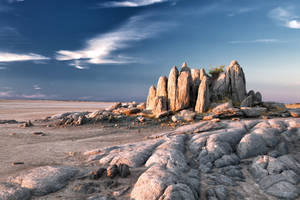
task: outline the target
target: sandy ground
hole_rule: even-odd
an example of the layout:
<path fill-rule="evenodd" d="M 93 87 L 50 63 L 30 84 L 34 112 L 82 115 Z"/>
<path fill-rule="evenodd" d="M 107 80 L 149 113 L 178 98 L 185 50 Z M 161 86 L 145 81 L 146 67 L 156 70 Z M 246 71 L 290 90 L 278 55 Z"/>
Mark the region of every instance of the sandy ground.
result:
<path fill-rule="evenodd" d="M 67 112 L 76 111 L 93 111 L 106 108 L 113 104 L 112 102 L 91 102 L 69 101 L 59 101 L 37 100 L 0 100 L 0 120 L 14 119 L 20 121 L 39 119 L 56 114 Z"/>
<path fill-rule="evenodd" d="M 170 128 L 152 127 L 130 128 L 124 127 L 116 128 L 108 126 L 103 126 L 103 124 L 86 125 L 79 127 L 58 128 L 54 127 L 47 127 L 46 122 L 33 122 L 35 126 L 21 129 L 20 124 L 0 124 L 0 181 L 4 181 L 8 176 L 13 175 L 22 170 L 39 166 L 50 165 L 72 164 L 74 161 L 72 156 L 73 152 L 79 152 L 113 145 L 129 143 L 145 140 L 145 137 L 154 133 L 172 129 Z M 28 101 L 0 101 L 0 119 L 13 119 L 20 120 L 39 119 L 54 114 L 70 111 L 89 111 L 98 110 L 112 104 L 110 103 L 84 102 Z M 34 135 L 33 132 L 44 132 L 45 136 Z M 18 165 L 13 165 L 14 162 L 24 162 L 24 164 Z"/>

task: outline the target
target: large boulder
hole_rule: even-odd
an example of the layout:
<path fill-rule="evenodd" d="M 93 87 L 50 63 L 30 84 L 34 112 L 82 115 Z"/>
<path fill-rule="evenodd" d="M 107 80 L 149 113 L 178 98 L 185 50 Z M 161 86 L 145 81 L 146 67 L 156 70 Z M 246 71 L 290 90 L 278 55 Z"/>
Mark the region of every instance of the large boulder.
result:
<path fill-rule="evenodd" d="M 177 114 L 172 116 L 172 121 L 175 122 L 180 122 L 182 121 L 189 122 L 193 121 L 196 115 L 196 113 L 192 111 L 188 110 L 183 110 L 181 111 Z"/>
<path fill-rule="evenodd" d="M 196 104 L 195 111 L 199 113 L 203 113 L 207 111 L 209 107 L 210 103 L 210 96 L 209 85 L 209 81 L 208 77 L 204 77 L 199 87 L 197 100 Z"/>
<path fill-rule="evenodd" d="M 255 97 L 252 95 L 247 96 L 243 101 L 242 101 L 240 106 L 243 107 L 252 107 L 254 105 Z"/>
<path fill-rule="evenodd" d="M 190 95 L 191 81 L 191 76 L 190 72 L 186 71 L 182 71 L 179 76 L 178 79 L 177 89 L 176 102 L 176 111 L 191 107 L 190 106 L 191 94 Z"/>
<path fill-rule="evenodd" d="M 167 88 L 167 84 L 168 80 L 167 77 L 163 76 L 162 75 L 159 79 L 157 86 L 156 96 L 161 97 L 167 97 L 168 95 Z"/>
<path fill-rule="evenodd" d="M 19 176 L 10 178 L 10 181 L 17 184 L 21 185 L 21 187 L 29 189 L 33 195 L 37 196 L 41 196 L 46 195 L 50 193 L 55 192 L 61 189 L 67 185 L 69 180 L 74 177 L 74 176 L 78 171 L 77 169 L 73 167 L 63 166 L 57 167 L 49 166 L 45 166 L 43 167 L 38 167 L 23 173 Z"/>
<path fill-rule="evenodd" d="M 178 74 L 179 74 L 178 70 L 175 65 L 171 70 L 169 75 L 168 82 L 168 106 L 169 110 L 174 111 L 176 111 L 176 104 L 177 88 L 177 84 Z"/>
<path fill-rule="evenodd" d="M 155 108 L 155 104 L 156 90 L 155 86 L 152 85 L 149 89 L 148 96 L 147 98 L 146 109 L 151 110 L 153 110 Z"/>
<path fill-rule="evenodd" d="M 246 85 L 245 76 L 243 70 L 240 66 L 236 60 L 232 61 L 229 67 L 227 68 L 226 73 L 226 78 L 225 83 L 227 90 L 227 94 L 231 100 L 232 99 L 235 102 L 242 102 L 246 97 L 247 92 L 246 91 Z"/>
<path fill-rule="evenodd" d="M 264 113 L 268 110 L 267 109 L 263 107 L 241 107 L 242 112 L 243 112 L 246 117 L 259 117 Z"/>

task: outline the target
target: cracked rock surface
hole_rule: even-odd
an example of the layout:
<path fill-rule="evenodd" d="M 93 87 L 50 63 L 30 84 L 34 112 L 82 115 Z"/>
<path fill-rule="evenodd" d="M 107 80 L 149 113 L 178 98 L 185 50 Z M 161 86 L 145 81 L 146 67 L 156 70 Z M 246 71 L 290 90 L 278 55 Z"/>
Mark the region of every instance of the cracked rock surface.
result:
<path fill-rule="evenodd" d="M 82 152 L 77 166 L 44 166 L 25 171 L 18 176 L 12 177 L 5 183 L 0 183 L 0 199 L 57 199 L 58 195 L 62 199 L 123 199 L 146 200 L 179 200 L 188 199 L 192 200 L 203 199 L 215 200 L 236 199 L 300 199 L 300 119 L 283 119 L 279 118 L 267 120 L 251 120 L 211 122 L 200 122 L 180 127 L 173 131 L 156 134 L 142 142 L 109 147 Z M 113 177 L 107 177 L 104 169 L 109 169 L 113 166 L 122 166 L 128 172 L 126 177 L 121 177 L 120 172 Z M 103 173 L 99 177 L 91 179 L 90 173 L 96 168 L 101 168 Z"/>

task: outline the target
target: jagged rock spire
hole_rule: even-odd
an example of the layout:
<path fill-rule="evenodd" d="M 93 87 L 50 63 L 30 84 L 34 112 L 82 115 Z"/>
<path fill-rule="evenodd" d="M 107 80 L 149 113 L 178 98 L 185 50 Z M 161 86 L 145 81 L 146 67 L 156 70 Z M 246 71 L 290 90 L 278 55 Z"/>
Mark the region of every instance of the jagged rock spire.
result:
<path fill-rule="evenodd" d="M 155 107 L 155 101 L 156 93 L 156 89 L 154 85 L 152 85 L 149 89 L 147 100 L 146 107 L 146 109 L 151 110 L 153 110 Z"/>
<path fill-rule="evenodd" d="M 238 102 L 242 102 L 246 97 L 247 92 L 246 91 L 246 85 L 245 76 L 243 70 L 240 66 L 236 60 L 233 60 L 228 68 L 227 67 L 226 73 L 226 77 L 225 81 L 226 89 L 227 96 L 231 98 L 234 101 Z"/>
<path fill-rule="evenodd" d="M 168 95 L 167 88 L 167 84 L 168 80 L 167 77 L 163 76 L 162 75 L 159 79 L 157 86 L 157 89 L 156 96 L 161 97 L 166 97 L 166 99 Z"/>
<path fill-rule="evenodd" d="M 177 81 L 179 74 L 179 72 L 176 66 L 174 66 L 171 70 L 169 74 L 168 83 L 168 106 L 171 111 L 176 111 L 176 103 L 177 85 Z"/>
<path fill-rule="evenodd" d="M 210 99 L 209 82 L 209 78 L 206 76 L 204 76 L 199 87 L 197 100 L 195 108 L 195 111 L 199 113 L 203 113 L 207 111 L 209 107 L 210 103 Z"/>

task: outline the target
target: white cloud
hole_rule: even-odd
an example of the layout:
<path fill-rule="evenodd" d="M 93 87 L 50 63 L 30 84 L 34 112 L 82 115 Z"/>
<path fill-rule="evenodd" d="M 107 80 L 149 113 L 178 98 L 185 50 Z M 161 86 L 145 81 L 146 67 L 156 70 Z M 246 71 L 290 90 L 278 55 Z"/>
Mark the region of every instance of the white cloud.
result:
<path fill-rule="evenodd" d="M 150 16 L 137 16 L 129 19 L 129 21 L 118 29 L 109 33 L 103 34 L 90 39 L 86 43 L 85 47 L 81 50 L 74 51 L 64 50 L 57 51 L 56 59 L 60 61 L 74 61 L 69 65 L 76 67 L 77 69 L 81 69 L 86 68 L 81 64 L 118 64 L 135 62 L 135 59 L 118 54 L 115 52 L 127 48 L 131 46 L 133 42 L 137 42 L 154 36 L 158 33 L 169 28 L 173 25 L 160 22 L 150 22 L 146 19 Z"/>
<path fill-rule="evenodd" d="M 43 60 L 49 60 L 50 58 L 37 54 L 32 53 L 26 54 L 19 54 L 3 52 L 0 52 L 0 62 L 9 62 L 26 61 Z"/>
<path fill-rule="evenodd" d="M 83 70 L 84 69 L 88 69 L 88 67 L 82 66 L 82 64 L 80 63 L 83 63 L 79 61 L 81 60 L 75 60 L 75 61 L 70 63 L 69 65 L 75 67 L 76 69 Z"/>
<path fill-rule="evenodd" d="M 34 94 L 26 95 L 28 94 L 23 94 L 19 96 L 20 98 L 33 99 L 43 99 L 47 98 L 47 95 L 43 94 Z"/>
<path fill-rule="evenodd" d="M 247 44 L 256 43 L 267 43 L 265 44 L 272 43 L 279 43 L 284 42 L 277 39 L 265 38 L 267 39 L 260 39 L 252 40 L 248 40 L 232 41 L 228 42 L 231 44 L 245 44 L 249 43 Z"/>
<path fill-rule="evenodd" d="M 101 4 L 99 5 L 102 7 L 137 7 L 146 6 L 154 4 L 159 3 L 170 1 L 171 0 L 129 0 L 127 1 L 112 1 Z"/>
<path fill-rule="evenodd" d="M 287 27 L 294 29 L 300 29 L 300 21 L 296 20 L 292 20 L 287 23 Z"/>
<path fill-rule="evenodd" d="M 24 99 L 44 99 L 54 97 L 56 96 L 49 96 L 44 94 L 38 93 L 28 94 L 16 93 L 16 92 L 12 90 L 8 90 L 6 91 L 0 91 L 0 98 L 21 99 L 19 98 Z"/>
<path fill-rule="evenodd" d="M 285 8 L 279 7 L 276 8 L 270 11 L 269 16 L 270 17 L 278 22 L 279 24 L 288 28 L 295 29 L 300 29 L 300 17 L 294 14 L 294 8 L 292 7 L 287 7 Z"/>
<path fill-rule="evenodd" d="M 33 89 L 36 90 L 41 90 L 42 88 L 38 85 L 33 85 Z"/>

